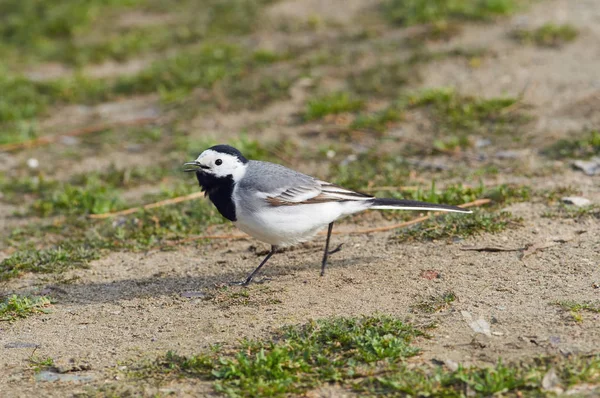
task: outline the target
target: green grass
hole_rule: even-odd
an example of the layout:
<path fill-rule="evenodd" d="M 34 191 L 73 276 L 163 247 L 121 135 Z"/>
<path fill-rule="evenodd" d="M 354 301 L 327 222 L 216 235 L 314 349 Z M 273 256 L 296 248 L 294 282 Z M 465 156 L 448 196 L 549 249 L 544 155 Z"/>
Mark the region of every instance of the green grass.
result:
<path fill-rule="evenodd" d="M 255 108 L 286 96 L 293 77 L 285 77 L 266 75 L 260 78 L 253 74 L 265 65 L 265 60 L 256 60 L 254 52 L 242 49 L 234 45 L 223 43 L 207 43 L 156 61 L 136 74 L 120 76 L 114 79 L 93 79 L 82 75 L 43 82 L 35 82 L 15 75 L 0 73 L 0 91 L 4 93 L 0 100 L 0 135 L 4 137 L 3 143 L 21 141 L 37 133 L 30 127 L 35 118 L 45 115 L 50 107 L 69 104 L 95 104 L 127 96 L 159 93 L 165 103 L 178 102 L 187 98 L 192 91 L 199 88 L 212 89 L 218 83 L 223 84 L 226 94 L 243 106 L 251 102 Z M 216 104 L 216 98 L 211 103 Z"/>
<path fill-rule="evenodd" d="M 333 162 L 330 167 L 329 175 L 331 175 L 332 182 L 350 189 L 354 189 L 359 190 L 365 187 L 371 186 L 400 186 L 409 179 L 409 167 L 402 158 L 383 153 L 374 150 L 356 156 L 356 160 L 347 160 L 340 162 Z"/>
<path fill-rule="evenodd" d="M 569 205 L 562 204 L 550 209 L 542 214 L 542 217 L 546 218 L 561 219 L 567 219 L 576 220 L 576 221 L 588 218 L 596 219 L 600 219 L 600 206 L 596 205 L 592 205 L 588 206 L 580 207 Z"/>
<path fill-rule="evenodd" d="M 222 88 L 227 100 L 225 107 L 229 110 L 241 109 L 252 110 L 258 110 L 273 102 L 287 100 L 289 97 L 289 91 L 296 78 L 294 74 L 284 74 L 258 73 L 243 79 L 231 79 L 224 83 Z"/>
<path fill-rule="evenodd" d="M 272 341 L 245 341 L 240 347 L 229 352 L 207 354 L 185 357 L 170 353 L 159 360 L 159 364 L 166 372 L 182 376 L 203 378 L 214 380 L 215 390 L 229 396 L 281 396 L 287 394 L 300 394 L 324 383 L 342 382 L 363 376 L 378 363 L 391 364 L 418 354 L 419 350 L 410 344 L 413 338 L 424 335 L 420 331 L 398 320 L 385 316 L 358 318 L 341 318 L 314 321 L 302 326 L 288 327 L 280 331 Z"/>
<path fill-rule="evenodd" d="M 542 154 L 552 159 L 579 158 L 588 158 L 596 155 L 600 155 L 600 133 L 598 130 L 594 130 L 584 133 L 576 134 L 576 137 L 563 139 L 557 141 L 545 148 L 541 152 Z"/>
<path fill-rule="evenodd" d="M 580 303 L 573 301 L 559 301 L 554 303 L 563 309 L 570 311 L 570 314 L 574 321 L 579 323 L 583 322 L 583 317 L 582 312 L 588 312 L 594 314 L 600 314 L 600 302 L 593 303 L 589 302 L 585 303 Z"/>
<path fill-rule="evenodd" d="M 464 20 L 481 21 L 489 20 L 495 17 L 508 15 L 517 10 L 519 3 L 515 0 L 454 0 L 450 1 L 446 0 L 388 0 L 383 3 L 382 11 L 385 17 L 393 23 L 402 26 L 443 21 L 460 21 Z"/>
<path fill-rule="evenodd" d="M 518 29 L 512 32 L 511 36 L 516 40 L 522 43 L 530 44 L 534 44 L 541 47 L 560 47 L 575 40 L 579 33 L 577 28 L 568 24 L 558 25 L 551 23 L 547 23 L 533 30 Z"/>
<path fill-rule="evenodd" d="M 385 69 L 382 76 L 378 76 L 375 71 L 364 74 L 372 73 L 371 81 L 365 81 L 360 84 L 351 82 L 351 91 L 334 93 L 309 100 L 303 115 L 305 121 L 321 119 L 327 115 L 349 112 L 356 115 L 348 127 L 351 130 L 361 130 L 383 133 L 392 125 L 401 121 L 404 113 L 408 110 L 421 109 L 433 123 L 432 129 L 435 137 L 433 149 L 442 152 L 471 146 L 470 137 L 474 135 L 499 138 L 508 135 L 513 140 L 518 140 L 522 136 L 520 127 L 530 120 L 531 116 L 524 111 L 524 106 L 518 104 L 516 98 L 494 98 L 486 99 L 461 95 L 453 90 L 444 88 L 427 89 L 411 94 L 400 94 L 391 77 L 387 79 Z M 382 97 L 392 96 L 395 92 L 398 98 L 384 109 L 376 112 L 357 113 L 365 108 L 367 102 L 361 98 L 377 96 Z M 379 83 L 382 87 L 378 93 L 376 88 Z"/>
<path fill-rule="evenodd" d="M 452 291 L 448 291 L 441 294 L 436 295 L 432 295 L 426 298 L 411 306 L 411 312 L 431 314 L 442 311 L 448 309 L 451 305 L 456 299 L 456 295 Z"/>
<path fill-rule="evenodd" d="M 392 105 L 378 112 L 363 114 L 358 114 L 350 126 L 350 129 L 355 130 L 369 131 L 381 134 L 388 130 L 390 126 L 400 121 L 403 115 L 401 109 L 394 105 Z"/>
<path fill-rule="evenodd" d="M 306 109 L 304 113 L 304 119 L 308 121 L 319 119 L 331 114 L 337 114 L 347 112 L 355 112 L 364 108 L 364 101 L 354 97 L 349 93 L 345 92 L 337 92 L 310 99 L 306 105 Z"/>
<path fill-rule="evenodd" d="M 400 231 L 394 239 L 398 242 L 415 241 L 427 241 L 443 239 L 451 239 L 464 238 L 479 235 L 483 233 L 499 233 L 509 228 L 521 225 L 521 219 L 513 216 L 511 213 L 503 211 L 490 213 L 476 209 L 473 214 L 450 214 L 433 217 L 413 227 Z"/>
<path fill-rule="evenodd" d="M 53 358 L 49 357 L 40 357 L 31 355 L 28 359 L 29 365 L 33 371 L 37 373 L 43 370 L 55 368 L 55 363 Z"/>
<path fill-rule="evenodd" d="M 110 0 L 88 0 L 77 2 L 66 2 L 50 6 L 45 2 L 38 0 L 23 2 L 8 0 L 0 3 L 0 36 L 3 40 L 0 46 L 0 55 L 13 64 L 52 61 L 79 66 L 111 60 L 122 61 L 145 54 L 165 51 L 175 46 L 181 46 L 215 38 L 236 36 L 250 33 L 261 25 L 257 23 L 262 15 L 262 9 L 272 0 L 207 0 L 199 2 L 189 0 L 179 1 L 176 10 L 170 6 L 170 2 L 162 0 L 145 1 L 135 0 L 120 1 Z M 134 7 L 136 11 L 164 17 L 162 21 L 149 26 L 127 26 L 116 23 L 121 15 Z"/>
<path fill-rule="evenodd" d="M 543 358 L 506 364 L 501 361 L 486 367 L 465 367 L 460 365 L 454 370 L 409 359 L 419 354 L 419 349 L 413 345 L 414 339 L 425 336 L 422 332 L 403 322 L 388 316 L 377 315 L 359 318 L 337 318 L 312 321 L 304 325 L 283 328 L 269 339 L 245 341 L 234 347 L 214 346 L 209 352 L 197 355 L 183 356 L 170 352 L 154 362 L 136 366 L 128 374 L 130 378 L 156 380 L 168 383 L 174 378 L 191 378 L 212 381 L 215 391 L 229 397 L 248 396 L 264 397 L 271 396 L 310 395 L 313 390 L 325 385 L 334 386 L 339 393 L 352 393 L 361 396 L 442 396 L 446 397 L 503 395 L 548 396 L 549 392 L 545 391 L 542 382 L 549 370 L 554 369 L 560 381 L 560 387 L 566 389 L 586 383 L 595 384 L 600 383 L 600 356 Z"/>
<path fill-rule="evenodd" d="M 461 95 L 450 89 L 428 89 L 411 96 L 406 99 L 409 108 L 420 108 L 426 110 L 434 125 L 434 133 L 441 138 L 456 137 L 458 144 L 468 143 L 465 137 L 472 135 L 497 136 L 511 135 L 515 136 L 519 131 L 519 127 L 531 118 L 520 108 L 511 109 L 518 101 L 514 98 L 497 98 L 485 99 Z"/>
<path fill-rule="evenodd" d="M 134 206 L 140 204 L 138 201 L 126 200 L 121 197 L 125 190 L 135 188 L 145 184 L 153 184 L 158 187 L 163 187 L 163 191 L 153 197 L 156 201 L 190 193 L 196 189 L 194 184 L 181 184 L 182 178 L 191 177 L 182 173 L 181 168 L 183 160 L 179 163 L 168 161 L 161 161 L 151 166 L 141 167 L 118 168 L 111 166 L 105 170 L 73 175 L 69 181 L 59 181 L 39 176 L 32 176 L 8 178 L 0 178 L 0 189 L 3 193 L 3 201 L 15 204 L 28 204 L 28 210 L 24 214 L 41 216 L 62 215 L 83 215 L 104 213 Z M 169 181 L 174 179 L 175 183 Z"/>
<path fill-rule="evenodd" d="M 49 180 L 42 177 L 27 177 L 8 180 L 0 184 L 6 196 L 3 200 L 15 203 L 24 204 L 24 196 L 34 199 L 25 214 L 42 216 L 57 215 L 83 215 L 109 212 L 124 207 L 126 203 L 120 198 L 120 190 L 110 183 L 100 179 L 98 173 L 92 173 L 88 175 L 77 176 L 77 183 L 61 182 L 54 180 Z"/>
<path fill-rule="evenodd" d="M 68 269 L 87 266 L 89 261 L 99 258 L 99 252 L 92 247 L 86 247 L 85 243 L 80 242 L 65 242 L 59 245 L 47 249 L 24 248 L 14 253 L 0 262 L 0 281 L 7 280 L 18 276 L 25 272 L 44 273 L 53 273 L 62 272 Z"/>
<path fill-rule="evenodd" d="M 373 375 L 354 385 L 354 392 L 376 396 L 422 396 L 451 397 L 474 396 L 478 397 L 501 396 L 520 396 L 543 397 L 556 396 L 553 392 L 545 390 L 543 383 L 544 376 L 553 368 L 561 382 L 560 388 L 566 389 L 588 383 L 596 386 L 600 381 L 600 356 L 583 356 L 566 359 L 550 357 L 508 364 L 504 364 L 500 361 L 494 366 L 480 368 L 459 366 L 457 370 L 452 371 L 442 367 L 433 368 L 424 366 L 415 367 L 397 366 L 380 375 Z M 598 386 L 589 390 L 599 391 Z"/>
<path fill-rule="evenodd" d="M 18 319 L 23 318 L 39 313 L 48 313 L 48 308 L 51 304 L 51 299 L 46 296 L 41 296 L 37 297 L 33 296 L 22 296 L 14 294 L 4 299 L 0 302 L 0 321 L 14 321 Z"/>
<path fill-rule="evenodd" d="M 407 63 L 397 62 L 380 64 L 361 71 L 352 73 L 348 77 L 348 84 L 350 90 L 360 96 L 379 96 L 392 98 L 396 98 L 402 93 L 402 89 L 410 82 L 418 80 L 418 70 Z"/>
<path fill-rule="evenodd" d="M 33 0 L 24 2 L 16 0 L 5 0 L 0 5 L 0 36 L 3 44 L 0 49 L 5 50 L 14 48 L 43 55 L 54 54 L 60 49 L 65 49 L 64 44 L 71 42 L 76 39 L 78 35 L 89 32 L 89 28 L 98 18 L 102 14 L 111 9 L 116 12 L 124 8 L 141 2 L 137 0 L 120 1 L 116 0 L 85 0 L 74 2 L 62 2 L 58 4 L 50 4 L 42 0 Z"/>
<path fill-rule="evenodd" d="M 75 267 L 86 267 L 90 261 L 100 258 L 105 252 L 124 250 L 138 251 L 152 248 L 173 249 L 174 242 L 191 236 L 204 234 L 207 226 L 221 223 L 225 220 L 206 199 L 198 199 L 180 204 L 167 206 L 145 211 L 141 210 L 131 215 L 104 220 L 91 220 L 73 216 L 48 224 L 41 225 L 37 224 L 15 230 L 8 240 L 19 249 L 9 257 L 0 262 L 0 281 L 17 277 L 24 272 L 45 273 L 60 273 Z M 36 239 L 42 248 L 21 246 Z M 167 195 L 178 195 L 168 191 Z"/>

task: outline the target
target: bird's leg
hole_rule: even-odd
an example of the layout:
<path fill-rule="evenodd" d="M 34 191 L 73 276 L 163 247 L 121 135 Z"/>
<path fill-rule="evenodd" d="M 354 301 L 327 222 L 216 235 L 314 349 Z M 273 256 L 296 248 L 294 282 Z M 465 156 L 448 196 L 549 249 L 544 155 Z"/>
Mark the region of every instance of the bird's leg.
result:
<path fill-rule="evenodd" d="M 275 247 L 277 246 L 272 246 L 270 251 L 257 268 L 252 272 L 247 277 L 244 282 L 240 283 L 238 283 L 242 286 L 248 286 L 252 281 L 254 277 L 269 259 L 275 252 L 277 248 Z"/>
<path fill-rule="evenodd" d="M 341 244 L 335 249 L 331 251 L 329 251 L 329 244 L 331 235 L 333 228 L 333 222 L 331 222 L 328 227 L 328 231 L 326 241 L 326 243 L 323 256 L 321 270 L 321 276 L 324 276 L 325 270 L 327 263 L 328 255 L 331 254 L 335 253 L 341 250 L 342 244 Z"/>

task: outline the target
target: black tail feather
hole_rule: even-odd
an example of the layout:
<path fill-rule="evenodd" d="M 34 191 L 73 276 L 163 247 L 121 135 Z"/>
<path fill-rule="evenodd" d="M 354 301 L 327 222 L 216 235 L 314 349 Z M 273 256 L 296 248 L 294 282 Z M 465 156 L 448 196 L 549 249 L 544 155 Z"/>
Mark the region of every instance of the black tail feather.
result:
<path fill-rule="evenodd" d="M 425 210 L 430 210 L 449 211 L 467 213 L 472 213 L 472 211 L 467 209 L 456 206 L 450 205 L 440 204 L 436 204 L 412 200 L 408 200 L 385 198 L 374 198 L 371 202 L 373 207 L 385 206 L 388 207 L 396 207 L 400 209 Z"/>

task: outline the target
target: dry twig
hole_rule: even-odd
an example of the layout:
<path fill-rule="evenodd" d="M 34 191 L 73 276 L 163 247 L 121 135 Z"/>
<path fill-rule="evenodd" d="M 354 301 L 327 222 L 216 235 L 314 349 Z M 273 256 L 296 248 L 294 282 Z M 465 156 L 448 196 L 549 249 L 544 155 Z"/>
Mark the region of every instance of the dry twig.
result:
<path fill-rule="evenodd" d="M 143 209 L 145 210 L 164 206 L 178 203 L 203 197 L 205 192 L 196 192 L 191 194 L 174 198 L 168 199 L 138 207 L 131 208 L 124 210 L 115 212 L 98 214 L 92 214 L 87 217 L 97 219 L 104 219 L 113 217 L 118 216 L 128 215 L 136 212 Z"/>
<path fill-rule="evenodd" d="M 62 134 L 50 135 L 44 136 L 34 139 L 21 142 L 0 145 L 0 151 L 10 151 L 34 147 L 50 144 L 57 141 L 63 137 L 72 137 L 85 135 L 104 131 L 116 127 L 131 126 L 135 126 L 147 124 L 157 120 L 157 117 L 145 117 L 121 122 L 101 124 L 78 129 Z"/>

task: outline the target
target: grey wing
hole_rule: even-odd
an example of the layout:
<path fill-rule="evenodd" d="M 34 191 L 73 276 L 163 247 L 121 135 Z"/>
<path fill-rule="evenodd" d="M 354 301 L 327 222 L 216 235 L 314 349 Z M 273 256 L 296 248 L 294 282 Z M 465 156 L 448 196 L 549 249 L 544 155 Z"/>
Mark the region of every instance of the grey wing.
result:
<path fill-rule="evenodd" d="M 279 165 L 263 162 L 252 161 L 243 180 L 246 190 L 253 190 L 272 206 L 286 206 L 291 205 L 353 200 L 370 200 L 372 196 L 349 190 L 324 181 L 322 181 Z"/>

